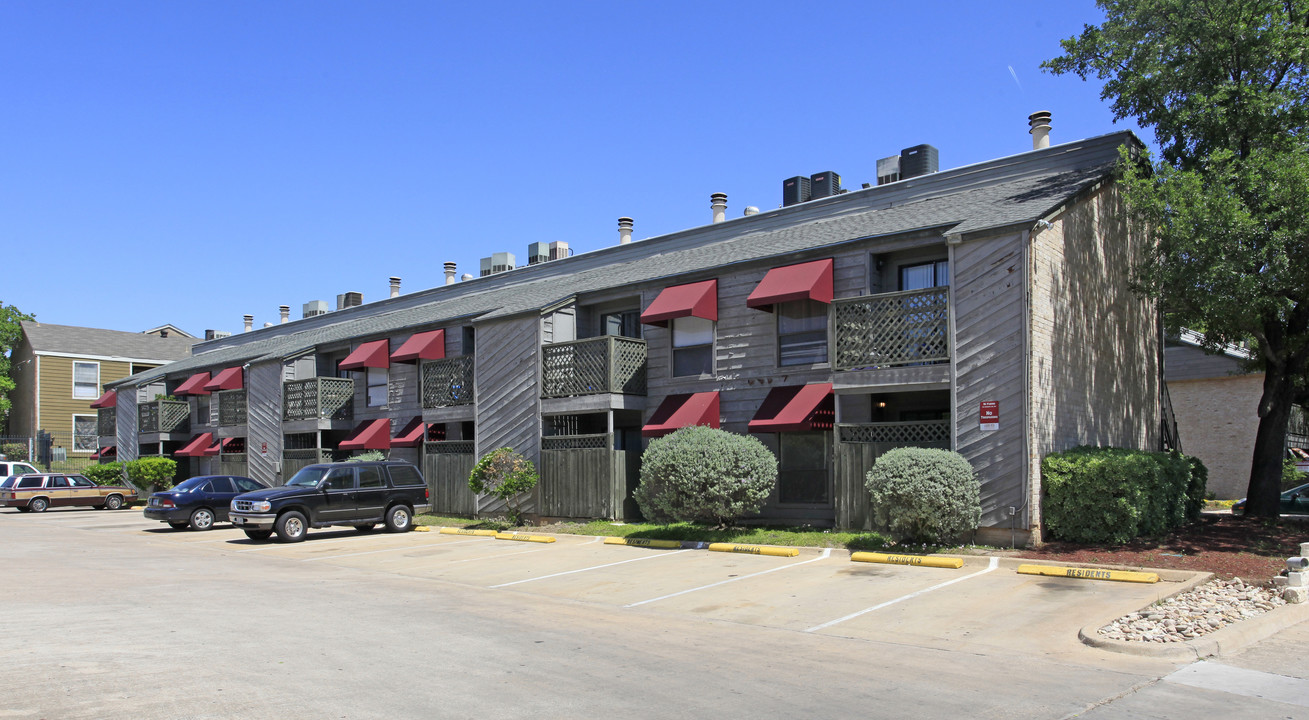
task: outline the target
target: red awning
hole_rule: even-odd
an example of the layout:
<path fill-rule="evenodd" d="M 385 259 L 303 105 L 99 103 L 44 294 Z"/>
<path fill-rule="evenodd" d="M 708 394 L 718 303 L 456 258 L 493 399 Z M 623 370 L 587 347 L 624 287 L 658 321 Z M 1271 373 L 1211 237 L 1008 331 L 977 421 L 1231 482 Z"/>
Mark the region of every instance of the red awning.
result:
<path fill-rule="evenodd" d="M 204 389 L 210 391 L 219 391 L 240 389 L 243 388 L 243 368 L 239 366 L 224 369 L 217 374 L 214 379 L 204 385 Z"/>
<path fill-rule="evenodd" d="M 719 393 L 715 391 L 698 393 L 669 395 L 664 399 L 651 417 L 650 422 L 643 427 L 642 434 L 646 437 L 660 437 L 683 427 L 701 425 L 716 428 L 720 427 L 719 408 Z"/>
<path fill-rule="evenodd" d="M 226 450 L 230 444 L 237 440 L 243 440 L 243 438 L 238 438 L 230 437 L 228 438 L 221 438 L 214 442 L 210 447 L 203 451 L 203 456 L 214 456 L 219 454 L 221 450 Z"/>
<path fill-rule="evenodd" d="M 427 424 L 423 422 L 421 417 L 415 416 L 391 441 L 391 447 L 418 447 L 424 442 L 427 430 Z"/>
<path fill-rule="evenodd" d="M 116 446 L 107 446 L 98 449 L 96 453 L 92 457 L 95 459 L 100 459 L 112 455 L 116 455 Z"/>
<path fill-rule="evenodd" d="M 342 370 L 356 370 L 364 368 L 388 368 L 390 363 L 389 354 L 389 340 L 384 339 L 362 343 L 342 361 L 338 367 Z"/>
<path fill-rule="evenodd" d="M 403 343 L 398 350 L 391 354 L 390 359 L 392 363 L 410 363 L 425 360 L 443 359 L 445 355 L 445 345 L 444 328 L 431 331 L 416 333 Z"/>
<path fill-rule="evenodd" d="M 172 392 L 176 396 L 195 395 L 208 395 L 211 393 L 204 388 L 210 381 L 211 377 L 209 372 L 201 372 L 191 376 Z"/>
<path fill-rule="evenodd" d="M 208 453 L 207 451 L 213 443 L 213 433 L 207 432 L 194 436 L 190 442 L 182 448 L 174 452 L 174 456 L 189 457 L 201 457 Z"/>
<path fill-rule="evenodd" d="M 825 303 L 831 303 L 834 295 L 833 286 L 833 259 L 826 259 L 816 261 L 774 268 L 769 271 L 746 300 L 747 307 L 765 310 L 771 312 L 775 303 L 807 299 Z"/>
<path fill-rule="evenodd" d="M 385 418 L 364 421 L 357 426 L 348 438 L 340 443 L 339 449 L 346 450 L 379 450 L 391 448 L 390 420 Z"/>
<path fill-rule="evenodd" d="M 101 395 L 97 400 L 91 403 L 90 407 L 94 409 L 107 408 L 116 406 L 116 391 L 110 390 Z"/>
<path fill-rule="evenodd" d="M 682 317 L 692 316 L 717 321 L 717 279 L 669 287 L 664 289 L 646 309 L 641 316 L 641 323 L 662 326 L 667 326 L 669 320 Z"/>
<path fill-rule="evenodd" d="M 830 382 L 797 386 L 776 387 L 771 390 L 748 425 L 749 432 L 781 432 L 832 429 L 834 421 L 834 403 L 833 386 Z"/>

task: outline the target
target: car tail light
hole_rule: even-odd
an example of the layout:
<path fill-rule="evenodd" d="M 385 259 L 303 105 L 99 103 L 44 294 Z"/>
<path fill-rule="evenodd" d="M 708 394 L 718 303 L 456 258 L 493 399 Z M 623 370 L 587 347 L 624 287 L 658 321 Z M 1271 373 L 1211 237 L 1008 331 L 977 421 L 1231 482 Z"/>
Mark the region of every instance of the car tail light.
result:
<path fill-rule="evenodd" d="M 159 506 L 166 508 L 175 508 L 176 506 L 173 500 L 166 498 L 160 498 L 159 501 Z"/>

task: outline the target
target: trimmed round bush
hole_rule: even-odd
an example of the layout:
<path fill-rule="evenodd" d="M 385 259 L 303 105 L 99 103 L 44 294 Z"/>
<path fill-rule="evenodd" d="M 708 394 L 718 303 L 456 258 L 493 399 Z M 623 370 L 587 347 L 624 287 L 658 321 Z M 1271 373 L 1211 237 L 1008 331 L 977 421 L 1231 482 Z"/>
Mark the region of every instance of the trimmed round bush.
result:
<path fill-rule="evenodd" d="M 866 477 L 866 486 L 870 494 L 875 523 L 898 539 L 933 543 L 948 542 L 977 527 L 981 517 L 980 484 L 969 462 L 957 453 L 947 450 L 909 447 L 890 450 L 878 458 Z"/>
<path fill-rule="evenodd" d="M 709 523 L 725 528 L 742 516 L 758 512 L 776 485 L 778 461 L 771 451 L 755 438 L 703 426 L 690 426 L 652 441 L 642 456 L 640 483 L 633 495 L 645 517 L 654 522 L 675 521 Z"/>
<path fill-rule="evenodd" d="M 94 482 L 99 485 L 113 485 L 122 483 L 123 462 L 113 462 L 104 464 L 90 465 L 82 471 L 83 475 Z"/>

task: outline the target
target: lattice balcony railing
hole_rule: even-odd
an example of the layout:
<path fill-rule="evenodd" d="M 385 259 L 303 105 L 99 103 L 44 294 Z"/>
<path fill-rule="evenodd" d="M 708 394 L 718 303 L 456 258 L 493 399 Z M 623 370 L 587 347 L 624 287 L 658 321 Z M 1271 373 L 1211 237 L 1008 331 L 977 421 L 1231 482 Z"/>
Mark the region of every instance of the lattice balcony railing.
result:
<path fill-rule="evenodd" d="M 889 443 L 906 445 L 950 443 L 950 420 L 930 420 L 928 421 L 911 421 L 865 424 L 840 424 L 836 425 L 838 442 L 846 443 Z"/>
<path fill-rule="evenodd" d="M 875 368 L 949 361 L 948 331 L 949 293 L 947 286 L 930 289 L 890 293 L 834 300 L 831 309 L 835 331 L 835 346 L 834 368 L 840 370 Z"/>
<path fill-rule="evenodd" d="M 332 457 L 332 450 L 327 448 L 312 448 L 308 449 L 283 449 L 283 459 L 286 461 L 307 461 L 310 463 L 330 462 Z"/>
<path fill-rule="evenodd" d="M 354 380 L 346 378 L 317 377 L 308 379 L 285 382 L 283 386 L 283 421 L 318 419 L 344 420 L 352 417 L 355 388 Z"/>
<path fill-rule="evenodd" d="M 613 445 L 612 435 L 606 434 L 594 434 L 592 435 L 570 435 L 548 436 L 542 437 L 542 443 L 541 447 L 542 451 L 553 450 L 589 449 L 610 449 Z"/>
<path fill-rule="evenodd" d="M 143 433 L 162 433 L 185 432 L 189 429 L 190 411 L 189 403 L 185 401 L 169 400 L 162 399 L 146 403 L 138 406 L 138 432 Z"/>
<path fill-rule="evenodd" d="M 98 429 L 97 434 L 101 437 L 116 436 L 116 407 L 98 409 L 97 427 Z"/>
<path fill-rule="evenodd" d="M 472 454 L 475 452 L 474 441 L 435 441 L 431 442 L 426 442 L 424 446 L 425 452 L 429 454 Z"/>
<path fill-rule="evenodd" d="M 431 408 L 472 404 L 474 400 L 473 376 L 474 364 L 474 356 L 458 356 L 437 360 L 425 361 L 421 367 L 422 404 L 424 408 Z"/>
<path fill-rule="evenodd" d="M 220 391 L 213 394 L 217 399 L 218 405 L 219 427 L 246 425 L 247 421 L 247 400 L 246 389 Z"/>
<path fill-rule="evenodd" d="M 609 393 L 637 395 L 645 395 L 647 391 L 647 368 L 646 345 L 645 340 L 614 336 L 604 336 L 581 340 L 544 345 L 542 349 L 542 397 L 549 398 Z"/>

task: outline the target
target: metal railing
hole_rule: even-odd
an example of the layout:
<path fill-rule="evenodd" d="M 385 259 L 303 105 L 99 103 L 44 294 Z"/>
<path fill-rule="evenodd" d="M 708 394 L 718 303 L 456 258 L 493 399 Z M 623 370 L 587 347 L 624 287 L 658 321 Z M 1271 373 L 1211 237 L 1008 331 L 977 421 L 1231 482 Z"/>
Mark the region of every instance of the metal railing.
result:
<path fill-rule="evenodd" d="M 189 403 L 185 401 L 159 399 L 138 406 L 138 433 L 161 433 L 186 432 L 189 428 L 190 410 Z"/>
<path fill-rule="evenodd" d="M 247 402 L 246 389 L 220 391 L 213 394 L 218 403 L 219 427 L 225 427 L 245 425 L 247 421 Z"/>
<path fill-rule="evenodd" d="M 835 339 L 834 368 L 840 370 L 875 368 L 943 362 L 950 360 L 948 339 L 949 287 L 939 287 L 931 289 L 888 293 L 833 300 L 831 311 Z"/>
<path fill-rule="evenodd" d="M 355 391 L 354 380 L 346 378 L 316 377 L 303 380 L 285 382 L 283 386 L 283 421 L 318 419 L 342 420 L 351 418 L 353 414 L 353 403 Z"/>
<path fill-rule="evenodd" d="M 432 408 L 471 404 L 475 401 L 473 381 L 474 361 L 473 356 L 457 356 L 457 357 L 426 361 L 421 364 L 421 377 L 422 407 Z"/>
<path fill-rule="evenodd" d="M 542 397 L 550 398 L 609 393 L 637 395 L 645 395 L 647 391 L 647 367 L 646 344 L 644 340 L 615 336 L 603 336 L 574 341 L 550 344 L 542 346 Z"/>

